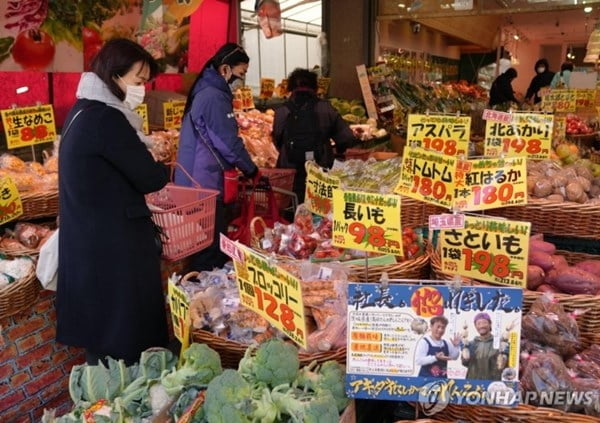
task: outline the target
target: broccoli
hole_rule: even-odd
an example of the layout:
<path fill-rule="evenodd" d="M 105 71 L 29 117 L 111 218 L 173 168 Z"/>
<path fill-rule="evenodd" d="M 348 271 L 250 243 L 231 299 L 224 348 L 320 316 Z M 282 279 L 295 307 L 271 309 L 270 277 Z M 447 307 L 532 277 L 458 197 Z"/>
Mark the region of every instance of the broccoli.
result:
<path fill-rule="evenodd" d="M 316 369 L 317 363 L 315 360 L 300 370 L 296 379 L 297 386 L 313 391 L 318 395 L 324 390 L 330 391 L 335 400 L 338 411 L 342 411 L 347 405 L 349 400 L 346 396 L 345 391 L 345 370 L 339 363 L 333 360 L 329 360 Z"/>
<path fill-rule="evenodd" d="M 252 389 L 250 385 L 237 371 L 230 369 L 226 369 L 223 373 L 212 380 L 208 385 L 203 406 L 208 423 L 251 423 L 250 417 L 253 411 L 252 397 Z"/>
<path fill-rule="evenodd" d="M 325 390 L 317 396 L 308 395 L 298 396 L 296 390 L 284 384 L 274 388 L 271 394 L 272 400 L 281 412 L 290 416 L 293 423 L 339 423 L 339 416 L 335 401 L 331 393 Z"/>
<path fill-rule="evenodd" d="M 244 357 L 240 360 L 238 371 L 253 384 L 258 383 L 263 383 L 272 388 L 282 384 L 291 384 L 297 376 L 300 364 L 298 356 L 298 351 L 296 347 L 277 338 L 273 338 L 264 342 L 257 347 L 256 345 L 250 346 L 246 351 Z"/>

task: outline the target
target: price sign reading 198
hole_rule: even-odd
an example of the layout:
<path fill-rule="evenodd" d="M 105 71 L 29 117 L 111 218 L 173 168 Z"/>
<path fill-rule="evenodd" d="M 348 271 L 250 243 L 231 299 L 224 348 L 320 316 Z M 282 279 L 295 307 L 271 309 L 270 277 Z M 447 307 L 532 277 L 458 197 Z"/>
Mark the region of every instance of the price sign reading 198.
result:
<path fill-rule="evenodd" d="M 458 152 L 457 145 L 456 141 L 452 139 L 432 138 L 423 138 L 423 147 L 429 150 L 434 150 L 442 153 L 446 155 L 450 155 L 455 156 Z M 464 151 L 461 152 L 464 153 Z"/>

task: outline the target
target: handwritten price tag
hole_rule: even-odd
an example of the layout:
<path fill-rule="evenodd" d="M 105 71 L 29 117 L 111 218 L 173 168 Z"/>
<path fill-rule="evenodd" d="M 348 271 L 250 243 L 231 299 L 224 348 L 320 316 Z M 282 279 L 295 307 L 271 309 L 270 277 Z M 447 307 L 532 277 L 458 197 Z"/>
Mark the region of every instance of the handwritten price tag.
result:
<path fill-rule="evenodd" d="M 143 103 L 136 107 L 135 112 L 141 117 L 143 121 L 143 125 L 142 129 L 144 134 L 149 134 L 149 129 L 148 112 L 148 108 L 147 104 Z"/>
<path fill-rule="evenodd" d="M 185 101 L 171 101 L 163 103 L 163 115 L 164 119 L 163 124 L 165 129 L 177 129 L 181 128 L 183 116 L 183 112 L 185 107 Z"/>
<path fill-rule="evenodd" d="M 402 232 L 400 222 L 400 200 L 399 196 L 353 191 L 343 191 L 338 189 L 334 193 L 333 201 L 334 205 L 333 210 L 333 244 L 341 247 L 360 250 L 403 256 L 402 240 Z"/>
<path fill-rule="evenodd" d="M 456 171 L 457 161 L 456 157 L 448 156 L 418 148 L 410 148 L 406 147 L 404 151 L 400 181 L 393 192 L 430 203 L 450 208 L 453 201 L 454 179 Z"/>
<path fill-rule="evenodd" d="M 596 95 L 597 91 L 593 89 L 576 89 L 576 109 L 586 109 L 595 107 L 596 99 Z"/>
<path fill-rule="evenodd" d="M 553 129 L 553 115 L 532 113 L 519 113 L 513 115 L 512 122 L 508 123 L 493 121 L 486 121 L 485 139 L 484 146 L 484 155 L 494 157 L 500 156 L 502 154 L 509 156 L 525 156 L 531 159 L 544 159 L 549 158 L 551 150 L 551 145 Z"/>
<path fill-rule="evenodd" d="M 275 265 L 269 263 L 265 258 L 248 248 L 240 245 L 246 258 L 243 263 L 234 260 L 234 266 L 239 288 L 241 303 L 266 319 L 269 323 L 283 332 L 291 339 L 299 345 L 306 348 L 306 331 L 303 302 L 300 281 L 289 273 Z"/>
<path fill-rule="evenodd" d="M 465 154 L 468 150 L 468 144 L 470 137 L 470 132 L 471 118 L 467 116 L 435 116 L 410 114 L 408 120 L 407 143 L 411 146 L 420 147 L 447 155 L 454 156 Z"/>
<path fill-rule="evenodd" d="M 41 106 L 19 108 L 3 110 L 0 112 L 7 142 L 8 149 L 11 149 L 54 141 L 56 137 L 56 130 L 53 110 L 52 105 L 39 105 Z"/>
<path fill-rule="evenodd" d="M 190 335 L 191 319 L 189 309 L 189 300 L 187 294 L 180 288 L 176 285 L 175 281 L 170 278 L 168 280 L 168 300 L 171 311 L 174 335 L 182 343 L 182 350 L 185 350 L 189 346 L 190 340 Z"/>
<path fill-rule="evenodd" d="M 17 218 L 23 214 L 23 208 L 19 192 L 16 186 L 10 177 L 2 177 L 0 180 L 0 224 L 4 224 Z"/>
<path fill-rule="evenodd" d="M 322 216 L 326 216 L 332 211 L 333 193 L 340 185 L 339 178 L 332 176 L 327 173 L 312 161 L 308 161 L 305 166 L 307 174 L 305 197 L 306 199 L 305 204 L 312 213 Z"/>
<path fill-rule="evenodd" d="M 575 112 L 577 94 L 576 90 L 552 89 L 542 97 L 542 109 L 557 112 Z"/>
<path fill-rule="evenodd" d="M 531 223 L 524 222 L 466 216 L 464 229 L 455 229 L 440 231 L 441 265 L 444 272 L 456 274 L 501 285 L 525 287 L 526 283 L 530 231 Z"/>
<path fill-rule="evenodd" d="M 499 158 L 459 161 L 455 178 L 456 186 L 454 193 L 454 210 L 482 210 L 500 207 L 520 205 L 527 203 L 526 165 L 526 159 L 522 157 L 509 157 L 504 159 Z"/>

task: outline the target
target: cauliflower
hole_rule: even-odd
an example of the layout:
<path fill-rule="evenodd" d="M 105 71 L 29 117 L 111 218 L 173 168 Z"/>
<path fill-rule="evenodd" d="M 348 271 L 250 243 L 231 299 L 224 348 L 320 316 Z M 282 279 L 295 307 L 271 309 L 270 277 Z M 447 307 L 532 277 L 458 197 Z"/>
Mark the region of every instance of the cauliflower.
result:
<path fill-rule="evenodd" d="M 249 347 L 246 351 L 244 357 L 240 360 L 238 371 L 249 381 L 253 384 L 258 383 L 263 383 L 272 388 L 282 384 L 291 384 L 296 378 L 300 364 L 298 356 L 298 351 L 295 346 L 277 338 L 271 338 L 258 346 L 254 345 Z"/>
<path fill-rule="evenodd" d="M 345 370 L 338 362 L 331 360 L 322 364 L 318 369 L 314 370 L 318 362 L 314 361 L 300 370 L 296 379 L 297 386 L 313 391 L 316 396 L 320 396 L 323 391 L 329 391 L 335 400 L 338 412 L 341 412 L 347 405 L 349 400 L 346 396 L 345 391 Z"/>
<path fill-rule="evenodd" d="M 250 385 L 237 371 L 230 369 L 226 369 L 223 373 L 212 380 L 208 385 L 206 393 L 205 402 L 203 406 L 208 423 L 251 423 L 250 417 L 252 413 L 253 404 L 251 399 L 252 389 Z"/>

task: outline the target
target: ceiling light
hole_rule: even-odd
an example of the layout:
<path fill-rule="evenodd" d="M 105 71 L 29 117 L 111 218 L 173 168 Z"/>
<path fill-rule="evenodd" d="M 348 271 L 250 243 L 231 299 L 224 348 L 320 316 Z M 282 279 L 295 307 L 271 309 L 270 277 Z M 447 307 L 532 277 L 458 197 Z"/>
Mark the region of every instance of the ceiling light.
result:
<path fill-rule="evenodd" d="M 593 8 L 590 6 L 588 6 L 583 9 L 585 13 L 589 13 L 592 12 Z"/>
<path fill-rule="evenodd" d="M 406 6 L 404 2 L 400 2 L 402 3 L 398 3 L 398 7 L 401 8 L 406 8 Z"/>
<path fill-rule="evenodd" d="M 519 40 L 519 36 L 520 35 L 516 34 L 514 36 L 513 34 L 513 38 L 516 40 Z"/>

